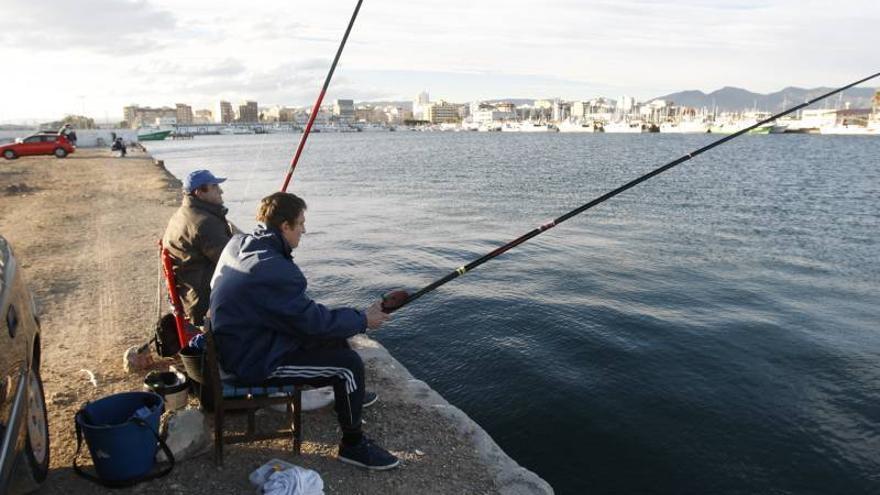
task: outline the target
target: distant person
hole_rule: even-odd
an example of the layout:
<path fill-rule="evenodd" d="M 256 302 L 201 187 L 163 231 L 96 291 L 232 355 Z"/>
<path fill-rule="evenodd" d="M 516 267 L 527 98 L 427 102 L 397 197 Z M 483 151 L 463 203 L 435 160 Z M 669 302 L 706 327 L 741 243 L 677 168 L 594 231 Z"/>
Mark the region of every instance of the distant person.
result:
<path fill-rule="evenodd" d="M 349 347 L 346 338 L 380 327 L 388 318 L 378 301 L 364 311 L 348 308 L 330 309 L 312 300 L 307 293 L 307 279 L 293 259 L 292 250 L 298 247 L 301 237 L 305 232 L 305 202 L 294 194 L 279 192 L 262 199 L 256 219 L 262 224 L 251 234 L 236 234 L 223 251 L 214 274 L 211 296 L 211 316 L 220 365 L 244 384 L 256 384 L 267 380 L 278 385 L 297 384 L 319 387 L 333 385 L 335 399 L 335 409 L 342 433 L 337 457 L 340 461 L 373 470 L 385 470 L 399 466 L 398 458 L 365 437 L 361 429 L 361 408 L 375 400 L 375 394 L 365 392 L 364 365 L 358 353 Z"/>
<path fill-rule="evenodd" d="M 163 238 L 163 244 L 169 253 L 185 315 L 192 324 L 201 326 L 209 306 L 210 284 L 211 278 L 220 255 L 233 233 L 232 228 L 226 218 L 227 210 L 224 206 L 220 184 L 227 179 L 216 177 L 208 170 L 197 170 L 190 173 L 183 181 L 184 196 L 180 207 L 170 219 Z"/>
<path fill-rule="evenodd" d="M 122 138 L 118 136 L 114 141 L 111 147 L 111 151 L 118 151 L 121 157 L 125 157 L 127 152 L 126 146 Z"/>
<path fill-rule="evenodd" d="M 66 124 L 60 128 L 57 135 L 63 136 L 74 146 L 76 146 L 77 138 L 76 134 L 74 130 L 70 124 Z"/>

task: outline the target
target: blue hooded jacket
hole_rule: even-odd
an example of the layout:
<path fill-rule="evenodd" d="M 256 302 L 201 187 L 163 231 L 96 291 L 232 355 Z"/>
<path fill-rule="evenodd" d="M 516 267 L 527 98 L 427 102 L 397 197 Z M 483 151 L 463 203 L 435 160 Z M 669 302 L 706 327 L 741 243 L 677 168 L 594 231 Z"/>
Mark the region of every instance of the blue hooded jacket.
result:
<path fill-rule="evenodd" d="M 306 293 L 307 280 L 293 260 L 290 247 L 278 230 L 260 227 L 252 234 L 234 235 L 222 252 L 213 276 L 210 300 L 210 314 L 220 362 L 224 370 L 235 375 L 240 383 L 254 384 L 264 380 L 279 366 L 284 355 L 300 348 L 308 341 L 350 337 L 366 331 L 367 320 L 363 312 L 350 308 L 330 309 L 311 300 Z"/>

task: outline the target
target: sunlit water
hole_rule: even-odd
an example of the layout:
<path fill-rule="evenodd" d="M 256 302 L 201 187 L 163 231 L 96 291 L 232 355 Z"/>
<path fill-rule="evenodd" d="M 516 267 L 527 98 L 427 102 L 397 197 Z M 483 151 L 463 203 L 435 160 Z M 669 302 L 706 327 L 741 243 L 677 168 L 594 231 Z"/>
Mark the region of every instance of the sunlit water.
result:
<path fill-rule="evenodd" d="M 549 231 L 409 305 L 376 335 L 408 368 L 482 425 L 512 458 L 549 481 L 559 493 L 880 493 L 880 247 L 880 140 L 872 137 L 742 136 Z M 418 289 L 525 232 L 657 166 L 717 138 L 710 135 L 563 135 L 398 132 L 312 135 L 290 188 L 308 201 L 307 233 L 296 255 L 316 299 L 332 305 L 365 306 L 391 288 Z M 198 137 L 192 141 L 145 144 L 178 178 L 197 167 L 230 177 L 223 189 L 234 222 L 250 229 L 258 200 L 279 188 L 300 135 Z M 431 445 L 399 446 L 431 452 Z"/>

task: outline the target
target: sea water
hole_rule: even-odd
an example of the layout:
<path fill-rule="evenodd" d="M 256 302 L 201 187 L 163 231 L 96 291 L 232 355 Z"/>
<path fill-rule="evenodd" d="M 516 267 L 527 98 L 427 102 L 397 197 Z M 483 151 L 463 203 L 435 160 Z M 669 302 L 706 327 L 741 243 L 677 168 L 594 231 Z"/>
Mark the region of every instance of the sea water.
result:
<path fill-rule="evenodd" d="M 784 494 L 877 493 L 880 489 L 880 204 L 880 139 L 871 137 L 772 135 L 744 136 L 685 163 L 545 233 L 412 303 L 374 335 L 409 369 L 483 426 L 509 455 L 551 483 L 558 493 L 767 493 Z M 416 290 L 528 231 L 664 163 L 718 138 L 711 135 L 512 134 L 395 132 L 311 135 L 289 190 L 308 201 L 307 232 L 295 257 L 310 281 L 310 295 L 325 304 L 365 307 L 391 288 Z M 199 167 L 230 178 L 223 186 L 232 221 L 250 230 L 259 199 L 280 188 L 300 135 L 208 136 L 185 142 L 145 143 L 178 178 Z"/>

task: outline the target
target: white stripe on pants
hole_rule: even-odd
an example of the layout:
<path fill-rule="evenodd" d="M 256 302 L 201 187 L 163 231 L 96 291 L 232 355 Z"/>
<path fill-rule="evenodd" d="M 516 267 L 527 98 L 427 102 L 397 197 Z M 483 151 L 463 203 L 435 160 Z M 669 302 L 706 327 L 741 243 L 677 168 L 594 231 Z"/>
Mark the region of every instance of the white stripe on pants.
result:
<path fill-rule="evenodd" d="M 337 377 L 346 381 L 346 390 L 349 395 L 357 389 L 357 384 L 352 373 L 349 369 L 340 367 L 304 366 L 283 365 L 277 368 L 270 374 L 268 378 L 301 378 L 305 379 Z"/>

